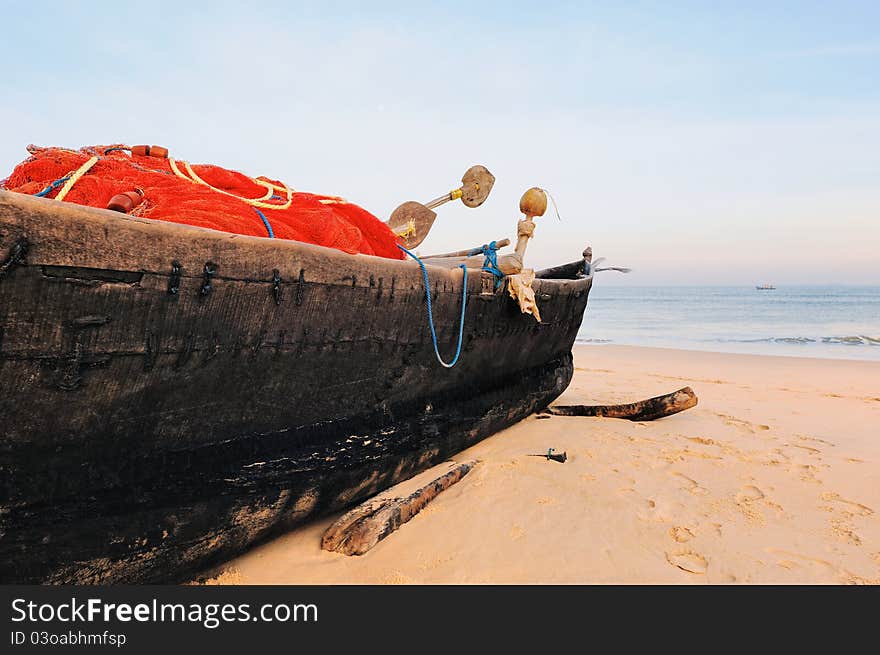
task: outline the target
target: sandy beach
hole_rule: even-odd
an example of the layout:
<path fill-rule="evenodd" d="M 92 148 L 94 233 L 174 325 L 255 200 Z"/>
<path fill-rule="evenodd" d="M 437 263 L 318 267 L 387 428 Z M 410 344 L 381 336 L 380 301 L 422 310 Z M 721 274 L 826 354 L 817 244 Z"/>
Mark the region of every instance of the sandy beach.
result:
<path fill-rule="evenodd" d="M 713 353 L 604 345 L 576 347 L 574 380 L 557 404 L 631 402 L 691 385 L 701 400 L 696 408 L 652 422 L 573 417 L 529 418 L 459 454 L 455 461 L 477 458 L 481 462 L 461 482 L 441 494 L 426 509 L 364 556 L 350 557 L 320 550 L 320 536 L 335 517 L 320 520 L 265 544 L 228 563 L 210 582 L 235 584 L 562 583 L 880 583 L 880 363 Z M 551 448 L 569 454 L 565 464 L 526 455 Z"/>

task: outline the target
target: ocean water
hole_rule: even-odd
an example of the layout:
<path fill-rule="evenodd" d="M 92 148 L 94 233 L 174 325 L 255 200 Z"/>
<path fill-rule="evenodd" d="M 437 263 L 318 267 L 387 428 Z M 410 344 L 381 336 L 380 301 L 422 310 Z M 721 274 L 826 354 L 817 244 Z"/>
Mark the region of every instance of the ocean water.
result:
<path fill-rule="evenodd" d="M 578 336 L 578 343 L 605 343 L 664 347 L 711 351 L 880 361 L 880 286 L 779 286 L 776 290 L 760 291 L 753 287 L 627 287 L 603 285 L 602 273 L 594 282 L 583 324 Z"/>

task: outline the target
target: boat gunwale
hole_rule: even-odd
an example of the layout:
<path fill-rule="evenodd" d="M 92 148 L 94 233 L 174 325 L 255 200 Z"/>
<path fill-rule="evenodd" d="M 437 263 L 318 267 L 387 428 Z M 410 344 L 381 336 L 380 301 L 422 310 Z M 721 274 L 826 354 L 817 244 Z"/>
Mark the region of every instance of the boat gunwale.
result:
<path fill-rule="evenodd" d="M 128 228 L 148 238 L 152 236 L 175 237 L 193 240 L 205 236 L 219 246 L 250 249 L 252 253 L 315 258 L 328 266 L 338 263 L 340 267 L 358 264 L 377 270 L 384 269 L 389 272 L 421 277 L 421 272 L 417 262 L 410 259 L 400 260 L 359 253 L 348 253 L 334 248 L 293 240 L 251 236 L 225 232 L 215 229 L 122 214 L 109 210 L 33 196 L 0 189 L 0 228 L 5 224 L 15 227 L 16 222 L 7 220 L 8 206 L 13 212 L 62 215 L 68 218 L 83 221 L 99 220 L 106 229 Z M 432 278 L 443 277 L 447 283 L 460 283 L 462 276 L 461 268 L 432 265 L 429 260 L 424 263 Z M 592 274 L 581 278 L 535 278 L 535 285 L 587 286 L 592 279 Z M 264 278 L 224 275 L 222 269 L 215 274 L 214 279 L 266 282 Z M 60 265 L 55 262 L 38 260 L 32 252 L 27 265 Z M 359 286 L 348 282 L 323 278 L 322 283 L 343 286 Z M 191 279 L 203 277 L 200 269 L 197 273 L 181 271 L 179 277 Z M 167 276 L 169 271 L 138 268 L 138 272 Z M 8 249 L 8 244 L 0 243 L 2 250 Z"/>

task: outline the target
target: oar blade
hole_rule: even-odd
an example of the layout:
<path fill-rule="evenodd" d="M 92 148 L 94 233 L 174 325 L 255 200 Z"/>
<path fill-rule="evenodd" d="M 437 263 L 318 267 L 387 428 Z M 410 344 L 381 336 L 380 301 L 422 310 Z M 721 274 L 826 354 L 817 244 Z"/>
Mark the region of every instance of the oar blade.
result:
<path fill-rule="evenodd" d="M 422 243 L 427 236 L 436 218 L 436 213 L 422 204 L 414 201 L 407 201 L 395 209 L 386 223 L 401 239 L 405 247 L 413 248 Z"/>
<path fill-rule="evenodd" d="M 462 177 L 461 197 L 462 203 L 471 208 L 480 206 L 488 197 L 495 182 L 495 178 L 485 166 L 479 165 L 475 165 L 468 169 Z"/>

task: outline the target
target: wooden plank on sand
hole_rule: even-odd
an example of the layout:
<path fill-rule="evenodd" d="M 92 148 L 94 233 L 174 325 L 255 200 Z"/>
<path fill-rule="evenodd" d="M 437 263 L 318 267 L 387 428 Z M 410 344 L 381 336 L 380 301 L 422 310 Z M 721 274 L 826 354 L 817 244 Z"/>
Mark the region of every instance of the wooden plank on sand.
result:
<path fill-rule="evenodd" d="M 339 552 L 348 555 L 362 555 L 413 517 L 441 492 L 462 479 L 476 464 L 476 459 L 461 464 L 405 497 L 396 497 L 368 500 L 347 513 L 331 525 L 325 532 L 322 538 L 322 546 L 324 550 Z"/>
<path fill-rule="evenodd" d="M 574 416 L 589 416 L 627 419 L 633 421 L 648 421 L 674 414 L 696 406 L 698 402 L 698 398 L 690 387 L 684 387 L 674 392 L 634 403 L 617 405 L 572 405 L 550 406 L 546 411 L 553 415 Z"/>

